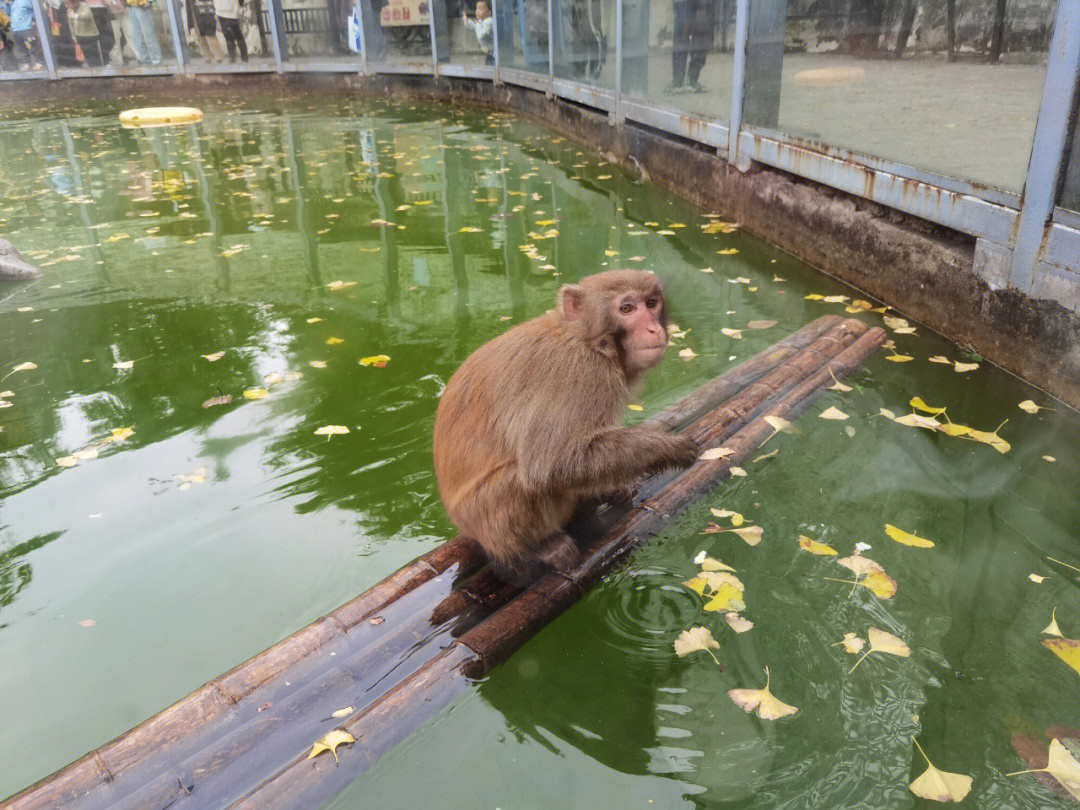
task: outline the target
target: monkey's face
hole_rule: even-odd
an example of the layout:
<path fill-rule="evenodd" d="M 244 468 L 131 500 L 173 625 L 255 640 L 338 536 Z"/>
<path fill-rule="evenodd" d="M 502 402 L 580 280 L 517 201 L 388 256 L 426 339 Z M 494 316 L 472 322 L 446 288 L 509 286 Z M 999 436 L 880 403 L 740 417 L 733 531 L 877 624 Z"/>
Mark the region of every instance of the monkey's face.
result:
<path fill-rule="evenodd" d="M 664 303 L 662 294 L 658 291 L 645 292 L 631 290 L 613 297 L 611 304 L 611 316 L 617 326 L 616 334 L 619 340 L 626 369 L 629 374 L 636 374 L 653 367 L 661 361 L 667 344 L 667 335 L 664 323 Z"/>

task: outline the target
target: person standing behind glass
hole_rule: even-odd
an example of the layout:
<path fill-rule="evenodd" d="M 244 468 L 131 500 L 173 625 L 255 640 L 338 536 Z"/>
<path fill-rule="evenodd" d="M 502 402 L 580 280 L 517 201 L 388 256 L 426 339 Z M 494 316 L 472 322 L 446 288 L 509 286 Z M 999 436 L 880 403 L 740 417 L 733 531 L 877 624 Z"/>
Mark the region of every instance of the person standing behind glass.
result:
<path fill-rule="evenodd" d="M 188 28 L 195 33 L 198 44 L 203 57 L 208 63 L 223 62 L 224 57 L 216 36 L 217 25 L 213 0 L 187 0 L 187 14 Z"/>
<path fill-rule="evenodd" d="M 41 69 L 42 65 L 37 56 L 37 38 L 35 28 L 35 14 L 33 0 L 13 0 L 10 12 L 10 28 L 13 44 L 13 50 L 21 72 L 31 69 Z"/>
<path fill-rule="evenodd" d="M 100 64 L 104 65 L 115 44 L 112 23 L 112 15 L 106 5 L 106 0 L 85 0 L 85 4 L 89 7 L 99 33 L 98 45 L 103 58 Z"/>
<path fill-rule="evenodd" d="M 162 61 L 160 45 L 156 32 L 154 15 L 152 5 L 153 0 L 125 0 L 128 7 L 128 17 L 130 22 L 131 44 L 140 65 L 148 62 L 154 65 L 160 65 Z"/>
<path fill-rule="evenodd" d="M 713 45 L 715 26 L 715 0 L 673 0 L 673 17 L 672 82 L 665 90 L 671 92 L 682 90 L 685 79 L 687 88 L 700 93 L 707 89 L 697 81 L 706 60 L 707 52 Z"/>
<path fill-rule="evenodd" d="M 485 55 L 485 64 L 494 64 L 493 53 L 494 20 L 491 14 L 490 8 L 486 0 L 477 0 L 475 14 L 475 19 L 468 18 L 467 13 L 462 10 L 462 21 L 466 27 L 474 32 L 477 38 L 479 47 Z"/>
<path fill-rule="evenodd" d="M 215 10 L 228 50 L 230 63 L 235 63 L 237 50 L 239 50 L 242 62 L 246 63 L 248 59 L 248 52 L 245 40 L 239 24 L 240 10 L 240 4 L 238 0 L 213 0 Z"/>
<path fill-rule="evenodd" d="M 97 67 L 103 64 L 102 52 L 100 47 L 99 32 L 92 10 L 83 0 L 65 0 L 68 15 L 68 26 L 72 37 L 82 51 L 86 66 Z"/>

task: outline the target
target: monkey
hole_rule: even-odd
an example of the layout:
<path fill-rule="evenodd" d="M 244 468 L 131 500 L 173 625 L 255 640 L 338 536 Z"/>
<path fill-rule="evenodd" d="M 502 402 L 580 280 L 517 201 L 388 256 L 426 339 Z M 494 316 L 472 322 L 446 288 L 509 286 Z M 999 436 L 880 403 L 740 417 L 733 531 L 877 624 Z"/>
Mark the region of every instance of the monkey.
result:
<path fill-rule="evenodd" d="M 437 410 L 433 438 L 434 467 L 444 507 L 461 532 L 481 544 L 497 576 L 505 582 L 524 584 L 550 568 L 566 571 L 580 560 L 577 545 L 563 529 L 581 502 L 626 491 L 638 475 L 689 466 L 698 458 L 698 445 L 690 438 L 647 427 L 621 427 L 620 416 L 643 373 L 660 363 L 668 342 L 665 297 L 660 280 L 649 271 L 612 270 L 560 287 L 554 309 L 519 325 L 479 347 L 449 379 Z"/>

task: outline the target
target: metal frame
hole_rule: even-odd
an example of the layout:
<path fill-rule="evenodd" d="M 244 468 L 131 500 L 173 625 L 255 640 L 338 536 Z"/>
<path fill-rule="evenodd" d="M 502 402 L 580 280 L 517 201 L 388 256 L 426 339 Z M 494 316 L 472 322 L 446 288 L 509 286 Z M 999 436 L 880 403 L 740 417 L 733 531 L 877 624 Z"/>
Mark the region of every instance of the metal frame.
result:
<path fill-rule="evenodd" d="M 42 0 L 35 0 L 35 19 L 46 69 L 34 72 L 0 73 L 0 81 L 192 73 L 293 72 L 441 75 L 490 81 L 523 87 L 607 112 L 614 123 L 640 124 L 712 147 L 733 166 L 745 171 L 756 161 L 976 238 L 976 263 L 990 255 L 997 264 L 996 281 L 1034 295 L 1061 287 L 1050 276 L 1080 285 L 1080 212 L 1057 207 L 1072 138 L 1080 136 L 1080 127 L 1073 120 L 1080 102 L 1080 2 L 1059 2 L 1024 190 L 1018 193 L 946 176 L 898 162 L 746 124 L 744 118 L 751 0 L 736 0 L 733 83 L 729 110 L 716 110 L 713 118 L 651 100 L 623 95 L 624 0 L 615 0 L 615 90 L 555 77 L 555 0 L 545 0 L 548 33 L 546 73 L 502 66 L 512 43 L 501 42 L 497 23 L 494 38 L 494 65 L 441 63 L 433 15 L 445 12 L 445 2 L 432 3 L 430 58 L 376 63 L 369 59 L 364 17 L 360 21 L 364 47 L 358 60 L 325 58 L 289 60 L 280 35 L 282 0 L 267 0 L 273 58 L 243 65 L 205 65 L 185 60 L 179 0 L 166 0 L 177 63 L 163 66 L 60 68 L 56 66 Z"/>

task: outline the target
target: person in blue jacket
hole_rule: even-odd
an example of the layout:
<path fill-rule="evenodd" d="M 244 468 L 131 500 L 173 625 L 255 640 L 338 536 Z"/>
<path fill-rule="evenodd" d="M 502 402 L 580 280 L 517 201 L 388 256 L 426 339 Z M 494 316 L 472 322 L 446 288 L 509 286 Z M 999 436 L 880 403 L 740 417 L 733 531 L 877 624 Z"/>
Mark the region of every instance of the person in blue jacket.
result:
<path fill-rule="evenodd" d="M 19 70 L 40 69 L 42 66 L 37 56 L 37 36 L 35 19 L 34 0 L 12 0 L 10 11 L 10 28 L 14 55 L 19 64 Z"/>

